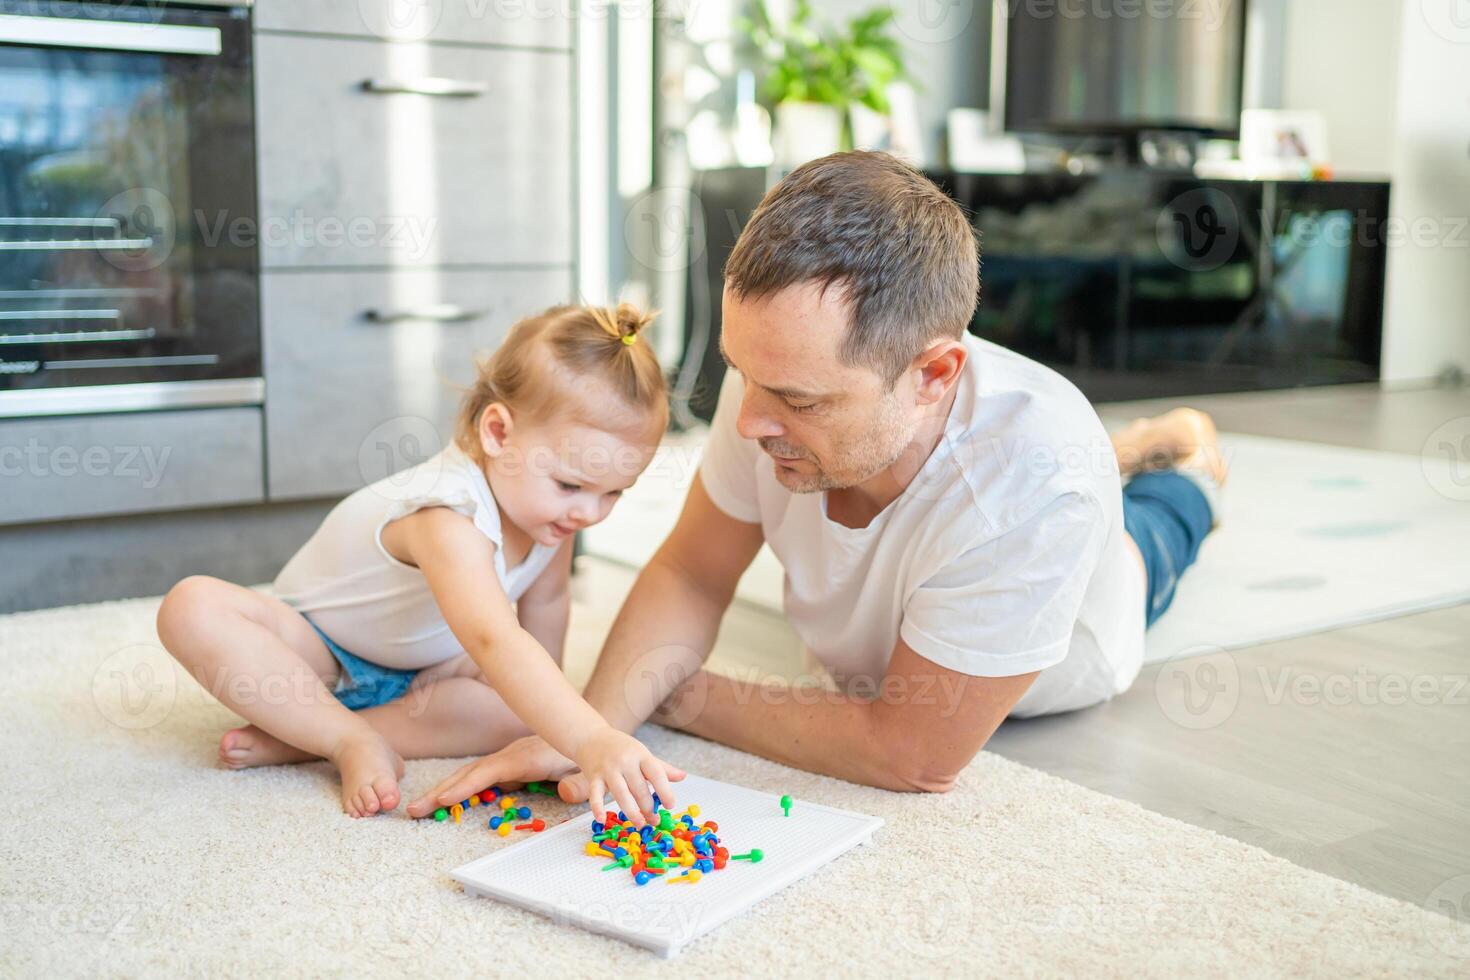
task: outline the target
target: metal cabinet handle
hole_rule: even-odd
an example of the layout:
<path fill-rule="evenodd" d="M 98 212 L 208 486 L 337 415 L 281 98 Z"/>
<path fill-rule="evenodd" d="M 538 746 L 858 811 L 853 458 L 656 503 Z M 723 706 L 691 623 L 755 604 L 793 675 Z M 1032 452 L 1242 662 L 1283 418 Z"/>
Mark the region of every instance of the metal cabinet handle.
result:
<path fill-rule="evenodd" d="M 42 309 L 40 310 L 24 310 L 0 311 L 0 322 L 11 321 L 56 320 L 107 320 L 122 323 L 122 312 L 117 309 Z"/>
<path fill-rule="evenodd" d="M 222 53 L 222 36 L 220 28 L 156 23 L 138 23 L 46 16 L 0 15 L 0 44 L 40 45 L 192 55 L 216 56 Z"/>
<path fill-rule="evenodd" d="M 0 251 L 34 251 L 77 250 L 126 251 L 149 249 L 154 244 L 151 237 L 132 239 L 116 237 L 108 239 L 74 239 L 6 240 L 0 241 Z M 19 217 L 0 217 L 0 227 L 96 228 L 109 230 L 116 236 L 122 233 L 121 223 L 115 218 L 95 218 L 65 217 L 43 218 Z"/>
<path fill-rule="evenodd" d="M 374 78 L 363 81 L 361 87 L 368 92 L 378 94 L 402 93 L 432 96 L 463 97 L 479 97 L 489 92 L 489 83 L 433 77 L 423 77 L 413 79 Z"/>
<path fill-rule="evenodd" d="M 484 310 L 468 310 L 459 306 L 450 304 L 441 304 L 409 309 L 391 310 L 368 309 L 363 315 L 368 322 L 388 324 L 408 320 L 419 320 L 444 323 L 469 321 L 481 318 L 488 313 Z"/>
<path fill-rule="evenodd" d="M 150 249 L 153 245 L 153 239 L 149 237 L 137 239 L 109 239 L 97 240 L 75 239 L 55 240 L 0 241 L 0 251 L 85 251 L 89 250 L 106 251 L 138 251 Z"/>
<path fill-rule="evenodd" d="M 57 343 L 85 343 L 109 341 L 144 340 L 154 338 L 155 332 L 154 328 L 113 330 L 56 332 L 6 335 L 0 334 L 0 345 L 15 345 Z"/>
<path fill-rule="evenodd" d="M 0 227 L 75 227 L 108 228 L 118 235 L 121 235 L 121 224 L 118 218 L 72 217 L 8 217 L 0 217 Z"/>

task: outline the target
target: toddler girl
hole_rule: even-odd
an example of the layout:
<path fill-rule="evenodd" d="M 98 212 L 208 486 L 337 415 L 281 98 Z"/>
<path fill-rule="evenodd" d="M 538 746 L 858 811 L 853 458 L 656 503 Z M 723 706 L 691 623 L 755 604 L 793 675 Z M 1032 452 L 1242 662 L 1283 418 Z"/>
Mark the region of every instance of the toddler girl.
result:
<path fill-rule="evenodd" d="M 670 781 L 684 774 L 656 758 L 638 740 L 609 726 L 569 683 L 559 668 L 570 605 L 568 590 L 574 532 L 605 519 L 617 499 L 649 463 L 667 423 L 666 389 L 658 361 L 638 336 L 651 318 L 626 303 L 615 309 L 561 306 L 518 323 L 486 363 L 464 401 L 453 442 L 431 459 L 358 490 L 337 505 L 274 581 L 275 597 L 205 576 L 186 577 L 167 594 L 157 618 L 162 643 L 215 697 L 254 724 L 224 733 L 219 757 L 234 768 L 326 758 L 341 772 L 343 809 L 356 818 L 397 807 L 404 758 L 481 756 L 534 731 L 569 759 L 631 816 L 654 813 L 649 786 L 671 807 Z"/>

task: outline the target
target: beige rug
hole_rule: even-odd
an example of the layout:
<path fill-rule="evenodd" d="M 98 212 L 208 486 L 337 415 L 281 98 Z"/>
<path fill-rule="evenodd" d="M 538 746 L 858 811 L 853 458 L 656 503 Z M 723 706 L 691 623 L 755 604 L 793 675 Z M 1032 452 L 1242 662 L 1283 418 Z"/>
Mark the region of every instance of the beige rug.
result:
<path fill-rule="evenodd" d="M 938 970 L 962 975 L 1211 976 L 1463 976 L 1470 968 L 1470 930 L 1420 907 L 1384 898 L 1249 847 L 984 753 L 950 795 L 925 797 L 876 791 L 800 773 L 711 744 L 650 728 L 643 733 L 660 753 L 713 777 L 878 814 L 888 821 L 877 839 L 718 929 L 673 962 L 462 893 L 445 872 L 506 843 L 478 826 L 410 822 L 398 814 L 355 822 L 340 813 L 335 777 L 325 763 L 236 773 L 214 767 L 216 739 L 235 719 L 172 666 L 152 630 L 157 600 L 137 600 L 0 617 L 0 682 L 9 700 L 0 717 L 8 806 L 0 881 L 0 974 L 124 976 L 378 975 L 563 977 L 625 974 L 900 975 Z M 410 762 L 404 788 L 411 794 L 430 786 L 453 762 Z M 538 813 L 559 820 L 568 810 L 541 801 Z"/>

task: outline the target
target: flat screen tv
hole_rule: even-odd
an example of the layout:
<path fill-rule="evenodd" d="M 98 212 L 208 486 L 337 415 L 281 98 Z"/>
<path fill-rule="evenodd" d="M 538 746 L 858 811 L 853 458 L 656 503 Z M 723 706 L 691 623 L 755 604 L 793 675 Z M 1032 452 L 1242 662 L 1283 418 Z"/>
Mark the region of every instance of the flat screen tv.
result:
<path fill-rule="evenodd" d="M 1225 138 L 1238 138 L 1243 85 L 1246 0 L 994 0 L 1004 5 L 1005 63 L 1004 126 L 1014 132 L 1129 135 L 1152 130 L 1178 130 Z"/>

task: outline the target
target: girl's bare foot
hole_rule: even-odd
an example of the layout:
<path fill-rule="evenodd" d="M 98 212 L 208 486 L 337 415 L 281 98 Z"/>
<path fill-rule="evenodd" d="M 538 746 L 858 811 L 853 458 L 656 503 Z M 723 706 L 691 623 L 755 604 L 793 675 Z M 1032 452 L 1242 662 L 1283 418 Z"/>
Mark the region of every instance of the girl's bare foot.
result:
<path fill-rule="evenodd" d="M 342 799 L 344 811 L 354 818 L 366 816 L 394 809 L 401 800 L 397 781 L 404 773 L 404 762 L 382 736 L 374 732 L 363 736 L 355 736 L 340 743 L 329 760 L 338 768 L 342 781 Z"/>
<path fill-rule="evenodd" d="M 219 758 L 224 765 L 234 770 L 260 766 L 296 763 L 314 760 L 320 758 L 280 740 L 253 725 L 228 730 L 222 736 L 219 748 Z"/>
<path fill-rule="evenodd" d="M 1183 466 L 1197 467 L 1208 473 L 1218 485 L 1223 486 L 1229 473 L 1219 447 L 1217 428 L 1209 415 L 1196 409 L 1181 407 L 1159 416 L 1136 419 L 1111 438 L 1124 476 L 1141 471 Z"/>

